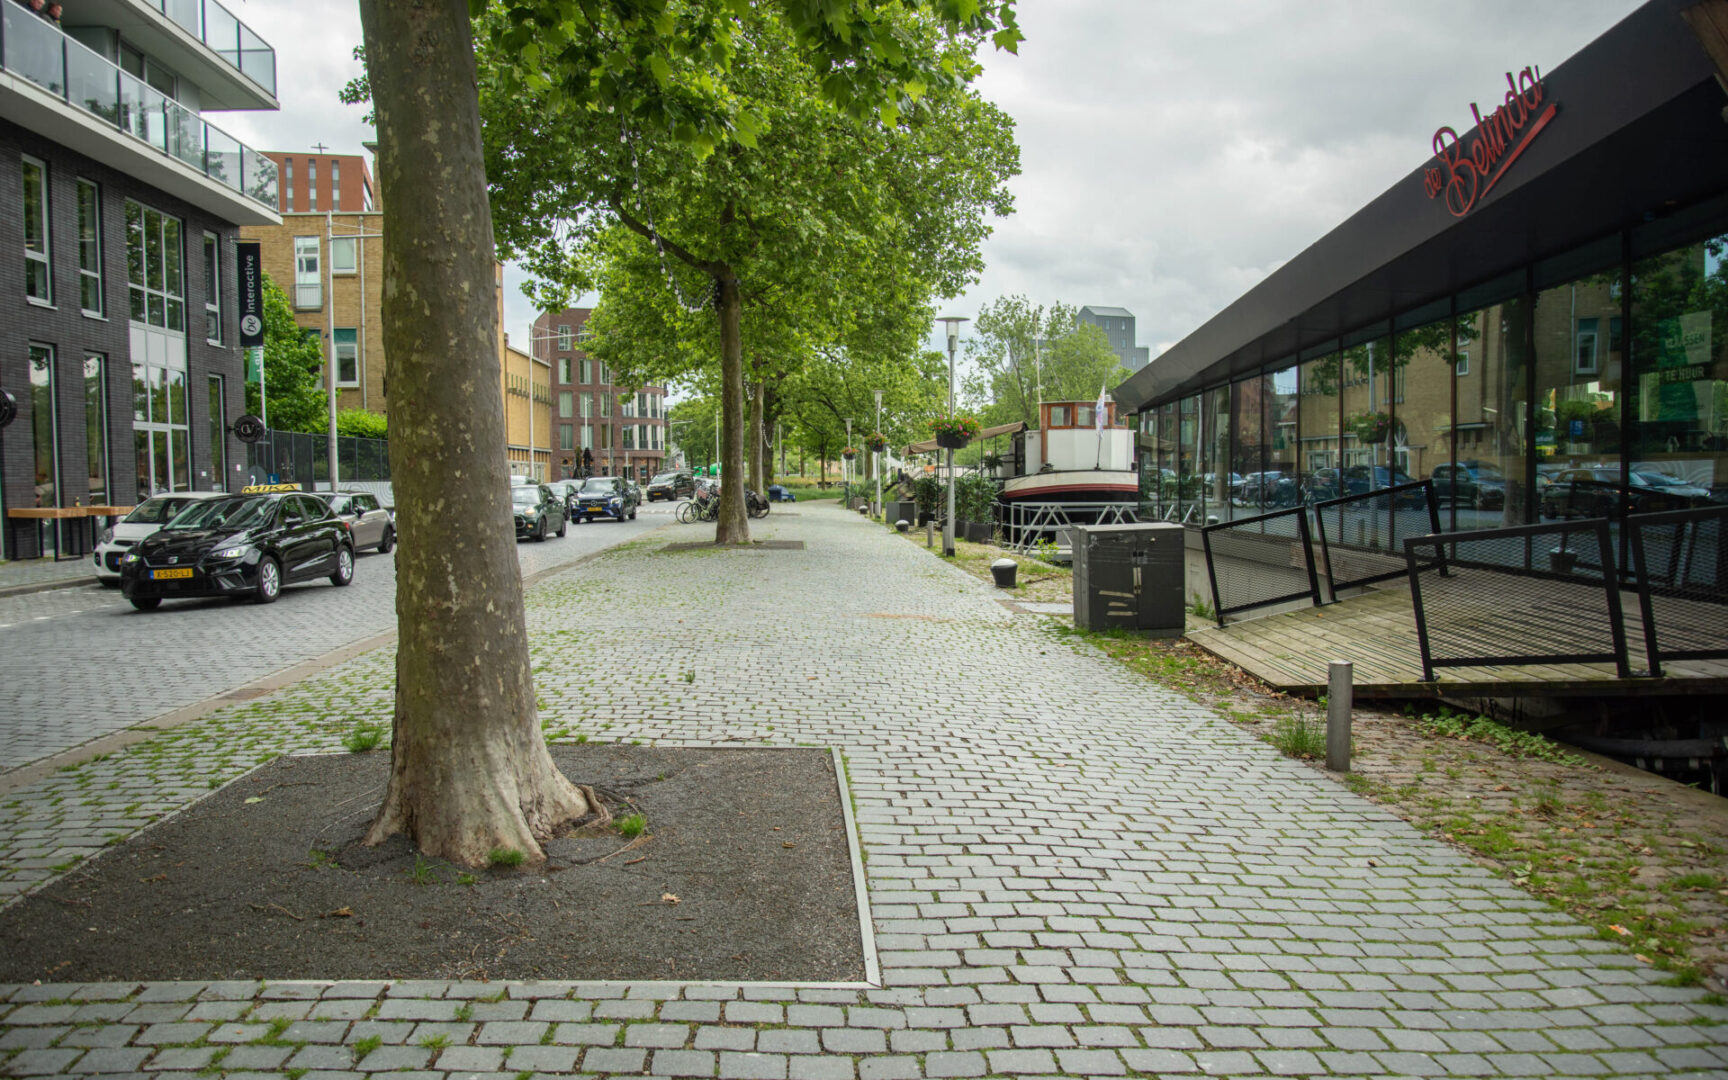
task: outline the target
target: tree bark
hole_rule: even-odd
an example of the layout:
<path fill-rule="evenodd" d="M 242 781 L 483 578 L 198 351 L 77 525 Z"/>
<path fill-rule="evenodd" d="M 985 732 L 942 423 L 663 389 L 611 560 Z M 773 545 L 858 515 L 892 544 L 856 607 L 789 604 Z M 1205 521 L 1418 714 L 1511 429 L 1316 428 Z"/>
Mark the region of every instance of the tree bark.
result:
<path fill-rule="evenodd" d="M 758 379 L 753 384 L 753 394 L 750 402 L 748 426 L 750 437 L 749 469 L 751 478 L 750 487 L 766 498 L 767 487 L 765 473 L 764 451 L 765 433 L 764 423 L 767 386 L 766 380 Z"/>
<path fill-rule="evenodd" d="M 364 841 L 371 845 L 403 833 L 425 854 L 469 866 L 484 866 L 495 849 L 518 849 L 532 862 L 545 859 L 541 843 L 563 824 L 589 813 L 589 801 L 552 764 L 537 721 L 509 491 L 500 371 L 495 249 L 481 146 L 471 27 L 466 0 L 362 0 L 360 6 L 380 142 L 378 175 L 384 207 L 383 340 L 391 365 L 392 425 L 389 454 L 397 502 L 397 609 L 399 632 L 391 772 L 383 804 Z"/>
<path fill-rule="evenodd" d="M 716 544 L 749 544 L 750 538 L 744 495 L 745 483 L 743 440 L 743 374 L 741 328 L 741 294 L 737 277 L 729 268 L 716 276 L 718 287 L 716 301 L 720 328 L 722 392 L 722 487 L 716 534 Z"/>

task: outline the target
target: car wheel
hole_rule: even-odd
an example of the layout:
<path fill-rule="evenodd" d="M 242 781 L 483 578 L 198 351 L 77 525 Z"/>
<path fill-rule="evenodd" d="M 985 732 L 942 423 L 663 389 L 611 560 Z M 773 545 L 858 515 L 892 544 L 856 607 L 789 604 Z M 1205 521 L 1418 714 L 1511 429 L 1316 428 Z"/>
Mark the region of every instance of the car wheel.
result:
<path fill-rule="evenodd" d="M 338 547 L 336 568 L 330 576 L 331 584 L 338 587 L 346 586 L 353 581 L 354 562 L 354 555 L 352 549 L 344 544 Z"/>
<path fill-rule="evenodd" d="M 636 520 L 637 512 L 636 508 L 632 508 L 629 514 L 629 520 Z"/>
<path fill-rule="evenodd" d="M 379 554 L 388 554 L 391 550 L 394 544 L 395 540 L 393 527 L 386 527 L 382 537 L 376 549 Z"/>
<path fill-rule="evenodd" d="M 273 557 L 265 556 L 260 561 L 255 589 L 255 598 L 259 604 L 268 604 L 274 602 L 280 594 L 282 582 L 280 566 Z"/>
<path fill-rule="evenodd" d="M 560 526 L 556 534 L 560 539 L 567 535 L 568 522 L 568 518 L 563 518 L 561 522 Z"/>
<path fill-rule="evenodd" d="M 544 542 L 546 538 L 547 528 L 545 517 L 540 517 L 536 523 L 535 531 L 532 533 L 531 538 L 534 542 L 539 543 Z"/>
<path fill-rule="evenodd" d="M 161 596 L 133 596 L 128 598 L 133 607 L 140 611 L 149 611 L 157 609 L 160 605 L 162 600 Z"/>

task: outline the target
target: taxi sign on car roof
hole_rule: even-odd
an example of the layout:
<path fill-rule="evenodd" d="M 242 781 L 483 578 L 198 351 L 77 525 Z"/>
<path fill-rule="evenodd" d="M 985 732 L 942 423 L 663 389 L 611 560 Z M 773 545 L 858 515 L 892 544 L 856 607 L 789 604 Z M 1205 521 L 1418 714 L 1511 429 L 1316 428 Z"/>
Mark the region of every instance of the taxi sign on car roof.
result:
<path fill-rule="evenodd" d="M 281 484 L 253 485 L 244 486 L 241 490 L 240 494 L 254 494 L 288 492 L 300 492 L 300 484 L 286 483 Z"/>

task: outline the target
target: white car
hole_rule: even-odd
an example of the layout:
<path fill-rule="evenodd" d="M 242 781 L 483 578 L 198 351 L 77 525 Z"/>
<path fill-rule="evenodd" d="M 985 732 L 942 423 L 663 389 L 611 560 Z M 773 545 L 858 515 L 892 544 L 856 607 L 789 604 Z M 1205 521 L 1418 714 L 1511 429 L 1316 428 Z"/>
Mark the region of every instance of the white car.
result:
<path fill-rule="evenodd" d="M 113 526 L 103 530 L 92 556 L 98 582 L 106 586 L 119 586 L 121 561 L 126 551 L 161 528 L 188 506 L 197 501 L 223 496 L 228 493 L 212 491 L 182 491 L 149 497 Z"/>

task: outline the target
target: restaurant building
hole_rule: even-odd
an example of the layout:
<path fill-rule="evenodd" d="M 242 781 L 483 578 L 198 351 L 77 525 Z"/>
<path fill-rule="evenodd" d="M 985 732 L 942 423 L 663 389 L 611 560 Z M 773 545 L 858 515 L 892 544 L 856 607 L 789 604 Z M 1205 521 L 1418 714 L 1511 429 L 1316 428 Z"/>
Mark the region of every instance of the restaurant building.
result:
<path fill-rule="evenodd" d="M 1620 489 L 1619 511 L 1728 502 L 1728 86 L 1728 1 L 1651 0 L 1551 72 L 1528 58 L 1506 57 L 1509 73 L 1445 118 L 1414 171 L 1114 390 L 1120 409 L 1134 415 L 1143 518 L 1205 524 L 1415 480 L 1433 480 L 1445 531 L 1531 523 L 1570 509 L 1544 493 L 1585 489 L 1584 477 Z"/>

